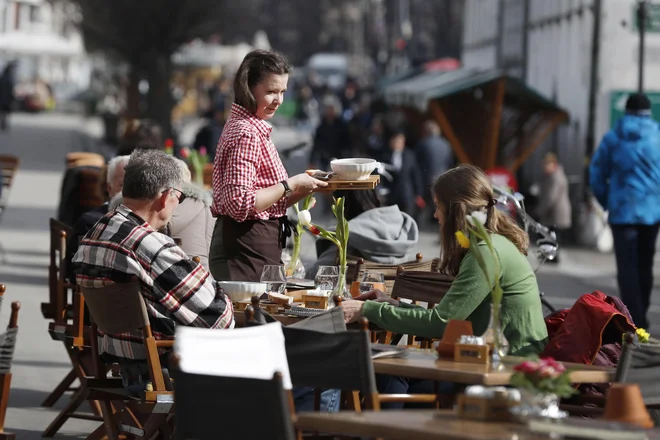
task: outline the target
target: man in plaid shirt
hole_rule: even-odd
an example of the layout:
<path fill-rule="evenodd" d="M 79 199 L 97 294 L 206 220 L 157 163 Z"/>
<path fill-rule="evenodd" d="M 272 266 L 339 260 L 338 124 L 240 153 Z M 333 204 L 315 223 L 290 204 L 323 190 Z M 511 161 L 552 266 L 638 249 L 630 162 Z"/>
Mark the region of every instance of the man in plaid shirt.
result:
<path fill-rule="evenodd" d="M 181 169 L 174 158 L 158 150 L 135 150 L 125 169 L 122 205 L 102 218 L 83 238 L 73 260 L 77 283 L 83 287 L 101 287 L 114 283 L 127 282 L 136 275 L 140 281 L 155 339 L 173 339 L 176 325 L 183 325 L 214 329 L 234 328 L 234 316 L 232 304 L 208 272 L 184 253 L 171 238 L 157 231 L 167 225 L 175 208 L 185 197 L 181 191 L 182 179 Z M 147 359 L 140 333 L 111 335 L 103 334 L 99 341 L 99 352 L 123 359 L 142 360 Z"/>

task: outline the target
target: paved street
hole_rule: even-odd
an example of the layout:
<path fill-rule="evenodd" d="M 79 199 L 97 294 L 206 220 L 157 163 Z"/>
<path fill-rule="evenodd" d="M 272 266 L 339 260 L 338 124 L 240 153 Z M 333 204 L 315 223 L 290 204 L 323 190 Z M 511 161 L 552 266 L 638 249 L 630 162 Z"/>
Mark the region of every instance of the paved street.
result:
<path fill-rule="evenodd" d="M 6 422 L 6 430 L 17 433 L 20 440 L 36 440 L 66 402 L 66 397 L 53 409 L 40 408 L 40 403 L 67 372 L 70 367 L 65 351 L 61 345 L 51 340 L 47 332 L 47 324 L 41 316 L 39 304 L 47 299 L 48 231 L 48 219 L 55 215 L 64 167 L 64 157 L 67 152 L 98 148 L 97 143 L 85 141 L 84 132 L 94 132 L 98 129 L 75 116 L 50 114 L 40 115 L 15 115 L 12 119 L 12 130 L 8 133 L 0 133 L 0 153 L 18 154 L 23 161 L 9 200 L 9 207 L 0 225 L 0 241 L 5 252 L 5 261 L 0 264 L 0 282 L 7 285 L 5 306 L 0 314 L 0 326 L 6 326 L 9 314 L 9 301 L 21 300 L 22 306 L 19 321 L 20 328 L 14 362 L 12 388 Z M 539 272 L 539 283 L 550 301 L 560 307 L 569 307 L 580 294 L 598 289 L 610 294 L 617 294 L 613 256 L 585 250 L 567 249 L 563 251 L 561 264 L 556 266 L 546 265 Z M 73 420 L 66 423 L 58 438 L 67 439 L 82 438 L 96 427 L 99 423 Z M 428 259 L 438 255 L 437 233 L 423 232 L 418 248 Z M 656 264 L 656 279 L 651 320 L 655 322 L 660 315 L 660 266 Z M 278 130 L 276 141 L 295 143 L 302 137 L 283 128 Z M 287 164 L 291 172 L 298 172 L 306 166 L 304 157 L 296 157 Z M 305 237 L 305 257 L 310 258 L 314 253 L 310 237 Z"/>

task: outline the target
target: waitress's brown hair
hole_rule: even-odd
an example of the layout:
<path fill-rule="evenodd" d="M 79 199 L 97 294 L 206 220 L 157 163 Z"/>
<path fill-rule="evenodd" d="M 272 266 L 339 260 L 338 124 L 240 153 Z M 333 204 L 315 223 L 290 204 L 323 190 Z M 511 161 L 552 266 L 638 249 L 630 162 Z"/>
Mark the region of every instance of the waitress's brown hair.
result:
<path fill-rule="evenodd" d="M 266 75 L 271 74 L 283 75 L 290 73 L 291 67 L 285 57 L 279 52 L 263 50 L 254 50 L 247 54 L 243 60 L 234 78 L 234 102 L 254 114 L 256 111 L 256 100 L 252 94 L 252 90 Z"/>
<path fill-rule="evenodd" d="M 488 178 L 480 168 L 470 165 L 460 165 L 440 175 L 435 181 L 432 190 L 438 208 L 442 213 L 441 236 L 441 254 L 440 271 L 447 275 L 456 276 L 463 258 L 468 251 L 460 247 L 455 236 L 455 231 L 465 231 L 468 225 L 466 217 L 475 211 L 484 210 L 487 214 L 486 229 L 490 232 L 504 236 L 512 242 L 522 254 L 526 254 L 528 249 L 529 241 L 527 234 L 507 215 L 496 208 L 493 190 Z"/>

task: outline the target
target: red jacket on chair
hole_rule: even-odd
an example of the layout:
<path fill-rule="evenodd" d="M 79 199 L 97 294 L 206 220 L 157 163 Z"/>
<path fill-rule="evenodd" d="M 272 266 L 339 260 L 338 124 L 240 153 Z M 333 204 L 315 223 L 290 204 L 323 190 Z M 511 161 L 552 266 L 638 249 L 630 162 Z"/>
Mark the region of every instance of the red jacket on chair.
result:
<path fill-rule="evenodd" d="M 540 357 L 551 357 L 559 361 L 608 366 L 617 366 L 623 334 L 629 332 L 635 332 L 636 328 L 626 307 L 619 298 L 608 296 L 598 290 L 591 293 L 582 295 L 570 309 L 561 310 L 547 317 L 546 324 L 548 328 L 549 341 Z"/>

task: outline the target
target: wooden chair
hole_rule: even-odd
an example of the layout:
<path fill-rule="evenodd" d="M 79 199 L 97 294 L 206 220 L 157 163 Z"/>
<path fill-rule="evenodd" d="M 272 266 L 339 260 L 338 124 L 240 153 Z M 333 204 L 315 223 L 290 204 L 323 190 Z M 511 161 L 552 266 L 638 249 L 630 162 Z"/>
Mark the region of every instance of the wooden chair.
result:
<path fill-rule="evenodd" d="M 177 328 L 177 341 L 173 373 L 176 385 L 176 424 L 177 438 L 214 439 L 218 438 L 239 439 L 293 439 L 291 383 L 281 323 L 272 323 L 255 328 L 246 328 L 227 331 L 195 328 L 181 326 Z M 228 422 L 218 426 L 218 413 Z M 257 414 L 258 423 L 254 423 Z"/>
<path fill-rule="evenodd" d="M 53 218 L 50 218 L 50 241 L 49 286 L 49 301 L 41 304 L 41 311 L 45 319 L 52 320 L 58 324 L 64 324 L 67 320 L 68 292 L 75 290 L 75 284 L 68 280 L 66 267 L 67 263 L 66 258 L 67 237 L 73 233 L 72 228 L 64 223 Z"/>
<path fill-rule="evenodd" d="M 0 223 L 4 214 L 12 187 L 14 179 L 17 173 L 20 164 L 20 160 L 17 156 L 9 155 L 0 155 Z M 0 255 L 4 263 L 6 259 L 5 257 L 6 253 L 0 242 Z"/>
<path fill-rule="evenodd" d="M 91 337 L 91 345 L 95 376 L 85 378 L 85 385 L 89 391 L 88 399 L 99 400 L 104 423 L 88 438 L 99 439 L 107 435 L 108 440 L 117 440 L 120 434 L 129 434 L 150 438 L 158 433 L 165 436 L 172 434 L 172 429 L 169 425 L 174 398 L 171 385 L 164 374 L 158 350 L 162 348 L 172 348 L 174 340 L 156 340 L 152 332 L 139 280 L 135 280 L 128 283 L 114 284 L 100 288 L 80 288 L 90 313 L 92 325 L 92 335 L 97 335 L 99 331 L 108 334 L 132 333 L 141 335 L 143 339 L 147 365 L 150 381 L 138 397 L 123 387 L 121 378 L 107 378 L 107 367 L 99 353 L 97 337 Z"/>
<path fill-rule="evenodd" d="M 656 425 L 660 424 L 660 344 L 656 343 L 641 344 L 636 341 L 636 336 L 630 333 L 625 335 L 621 353 L 617 366 L 614 382 L 621 383 L 638 383 L 642 392 L 642 396 Z M 574 415 L 601 415 L 604 409 L 606 401 L 605 397 L 578 395 L 562 402 L 561 408 Z"/>
<path fill-rule="evenodd" d="M 74 394 L 66 405 L 43 432 L 42 437 L 53 437 L 69 419 L 77 419 L 97 421 L 103 421 L 99 401 L 89 400 L 93 414 L 77 412 L 78 410 L 87 400 L 89 392 L 85 378 L 94 372 L 93 354 L 91 348 L 92 335 L 90 326 L 85 323 L 85 303 L 81 294 L 78 290 L 74 295 L 73 320 L 71 324 L 59 324 L 51 323 L 48 328 L 52 338 L 63 343 L 73 366 L 71 371 L 42 404 L 42 406 L 52 406 L 66 390 L 73 390 Z M 81 385 L 77 388 L 68 388 L 77 378 Z"/>
<path fill-rule="evenodd" d="M 392 298 L 400 300 L 410 300 L 412 304 L 426 303 L 428 309 L 432 309 L 440 302 L 451 286 L 453 278 L 434 272 L 411 270 L 406 270 L 400 266 L 392 291 Z M 409 335 L 410 338 L 409 345 L 416 345 L 416 339 L 421 348 L 430 348 L 432 341 L 430 338 L 419 338 L 414 335 Z M 388 331 L 384 343 L 392 343 L 397 344 L 402 335 L 393 335 Z"/>
<path fill-rule="evenodd" d="M 8 326 L 6 332 L 0 336 L 0 440 L 15 440 L 15 434 L 4 431 L 5 419 L 10 394 L 11 378 L 12 378 L 11 367 L 18 329 L 18 314 L 20 307 L 20 302 L 12 302 L 11 309 L 12 309 Z M 0 308 L 7 288 L 4 284 L 0 284 Z"/>
<path fill-rule="evenodd" d="M 69 304 L 69 292 L 74 290 L 76 286 L 66 279 L 67 266 L 66 252 L 67 236 L 72 233 L 71 227 L 51 217 L 50 222 L 50 257 L 48 283 L 49 295 L 49 301 L 41 304 L 42 315 L 47 319 L 52 321 L 49 325 L 49 332 L 52 338 L 66 344 L 66 334 L 67 326 L 74 313 L 73 306 Z M 73 367 L 53 391 L 42 403 L 42 407 L 52 407 L 66 391 L 71 391 L 75 392 L 79 389 L 71 386 L 78 376 L 76 372 L 76 364 L 72 359 Z M 65 347 L 71 358 L 71 347 Z"/>
<path fill-rule="evenodd" d="M 431 271 L 432 261 L 423 261 L 423 254 L 418 253 L 415 260 L 396 265 L 381 264 L 367 261 L 362 258 L 355 259 L 353 265 L 349 264 L 347 271 L 347 283 L 350 284 L 356 281 L 360 281 L 367 271 L 382 273 L 384 276 L 386 289 L 386 293 L 391 293 L 398 270 L 401 266 L 406 270 Z"/>
<path fill-rule="evenodd" d="M 296 438 L 287 394 L 283 388 L 281 374 L 276 373 L 271 380 L 235 377 L 226 377 L 186 373 L 173 369 L 177 385 L 175 393 L 177 403 L 175 411 L 177 420 L 176 439 L 216 440 L 221 438 L 249 440 L 275 439 L 280 440 L 292 440 Z M 220 414 L 224 422 L 217 422 Z"/>

